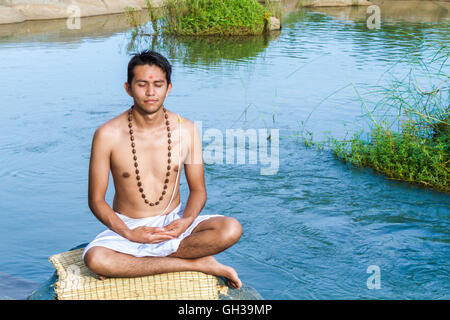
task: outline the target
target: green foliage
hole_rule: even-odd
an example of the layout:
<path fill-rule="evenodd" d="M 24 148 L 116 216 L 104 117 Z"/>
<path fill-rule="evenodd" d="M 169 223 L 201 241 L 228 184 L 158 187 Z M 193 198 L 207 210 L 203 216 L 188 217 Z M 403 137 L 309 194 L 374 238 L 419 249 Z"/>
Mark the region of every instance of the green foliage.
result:
<path fill-rule="evenodd" d="M 359 167 L 370 167 L 390 178 L 416 183 L 435 188 L 446 192 L 450 192 L 450 178 L 448 173 L 449 153 L 449 135 L 440 135 L 437 139 L 423 138 L 417 135 L 417 131 L 410 124 L 406 124 L 403 131 L 399 133 L 384 129 L 378 125 L 372 132 L 371 130 L 369 139 L 364 139 L 361 134 L 355 134 L 351 140 L 347 141 L 341 141 L 331 138 L 332 147 L 334 154 L 345 162 L 348 162 Z"/>
<path fill-rule="evenodd" d="M 259 35 L 266 34 L 268 22 L 270 16 L 278 16 L 281 20 L 281 8 L 270 1 L 266 0 L 265 5 L 260 4 L 257 0 L 167 0 L 164 7 L 156 8 L 152 6 L 151 1 L 147 0 L 147 20 L 151 21 L 151 26 L 154 31 L 148 31 L 146 26 L 141 22 L 142 18 L 139 12 L 131 8 L 126 8 L 124 15 L 128 21 L 129 25 L 133 27 L 133 34 L 151 36 L 161 34 L 169 35 L 200 36 L 238 36 Z"/>
<path fill-rule="evenodd" d="M 167 34 L 188 35 L 243 35 L 262 34 L 269 14 L 265 8 L 256 0 L 167 0 L 166 13 L 163 17 L 163 32 Z"/>
<path fill-rule="evenodd" d="M 450 159 L 450 129 L 449 125 L 450 115 L 450 96 L 449 75 L 444 71 L 448 69 L 448 49 L 445 45 L 436 51 L 429 61 L 421 60 L 416 61 L 415 66 L 419 66 L 419 72 L 413 67 L 404 79 L 394 78 L 387 86 L 379 88 L 376 93 L 384 97 L 370 111 L 367 104 L 357 92 L 365 111 L 364 115 L 373 127 L 367 132 L 362 131 L 354 134 L 351 139 L 339 140 L 329 136 L 328 144 L 337 158 L 359 167 L 370 167 L 392 179 L 400 180 L 419 184 L 445 192 L 450 193 L 450 180 L 448 166 Z M 312 141 L 312 133 L 306 132 L 310 135 L 303 138 L 306 146 L 324 147 Z M 419 84 L 421 80 L 429 86 L 428 91 L 421 88 Z"/>

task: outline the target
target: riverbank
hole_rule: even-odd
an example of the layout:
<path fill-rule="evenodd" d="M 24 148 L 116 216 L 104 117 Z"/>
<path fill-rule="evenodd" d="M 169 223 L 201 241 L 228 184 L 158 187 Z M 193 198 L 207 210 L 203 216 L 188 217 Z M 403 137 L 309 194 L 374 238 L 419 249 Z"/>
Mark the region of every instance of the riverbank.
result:
<path fill-rule="evenodd" d="M 450 0 L 440 1 L 406 0 L 371 0 L 371 2 L 379 7 L 382 14 L 382 23 L 398 23 L 398 21 L 421 23 L 436 23 L 450 18 Z M 360 7 L 315 7 L 313 11 L 322 13 L 331 16 L 335 19 L 343 21 L 358 21 L 356 20 L 366 19 L 366 7 Z"/>
<path fill-rule="evenodd" d="M 31 20 L 37 20 L 60 19 L 74 17 L 84 17 L 122 13 L 128 7 L 140 10 L 147 8 L 147 0 L 78 0 L 74 1 L 70 0 L 0 0 L 0 24 L 18 23 Z M 164 0 L 149 0 L 154 7 L 158 7 L 162 6 Z"/>
<path fill-rule="evenodd" d="M 147 0 L 79 0 L 75 1 L 71 0 L 0 0 L 0 24 L 20 23 L 25 21 L 34 20 L 62 19 L 76 16 L 84 17 L 113 14 L 125 12 L 126 7 L 142 10 L 147 8 Z M 311 7 L 369 5 L 372 4 L 366 0 L 300 0 L 302 1 L 294 1 L 300 5 Z M 153 7 L 161 7 L 165 0 L 149 0 Z"/>

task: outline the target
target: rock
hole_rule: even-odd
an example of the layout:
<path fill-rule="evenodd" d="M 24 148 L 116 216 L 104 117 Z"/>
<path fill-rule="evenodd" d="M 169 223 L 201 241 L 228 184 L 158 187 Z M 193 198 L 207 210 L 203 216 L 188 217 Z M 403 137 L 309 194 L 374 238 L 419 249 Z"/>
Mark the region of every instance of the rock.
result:
<path fill-rule="evenodd" d="M 299 5 L 305 7 L 324 7 L 343 6 L 368 6 L 373 4 L 370 1 L 366 0 L 299 0 Z"/>
<path fill-rule="evenodd" d="M 124 12 L 126 7 L 131 7 L 140 10 L 146 8 L 147 4 L 146 0 L 56 0 L 0 0 L 0 24 L 4 24 L 20 22 L 27 20 L 39 20 L 67 18 L 76 16 L 82 17 L 111 14 Z M 162 6 L 164 0 L 151 0 L 153 6 L 158 7 Z"/>
<path fill-rule="evenodd" d="M 25 21 L 25 17 L 18 11 L 12 8 L 3 6 L 0 6 L 0 23 L 5 23 L 5 24 L 22 22 Z"/>
<path fill-rule="evenodd" d="M 279 30 L 281 29 L 281 25 L 280 20 L 275 17 L 271 16 L 268 21 L 268 30 L 271 31 Z"/>

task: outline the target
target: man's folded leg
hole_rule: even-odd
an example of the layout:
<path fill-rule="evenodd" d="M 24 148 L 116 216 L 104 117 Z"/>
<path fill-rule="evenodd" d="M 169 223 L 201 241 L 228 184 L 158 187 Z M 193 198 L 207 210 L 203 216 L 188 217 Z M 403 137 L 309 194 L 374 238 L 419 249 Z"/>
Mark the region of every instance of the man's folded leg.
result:
<path fill-rule="evenodd" d="M 168 272 L 185 271 L 199 271 L 210 274 L 226 277 L 232 287 L 240 287 L 241 283 L 236 272 L 233 268 L 218 263 L 212 256 L 226 249 L 238 241 L 242 232 L 241 226 L 237 220 L 229 217 L 220 216 L 208 217 L 203 216 L 202 221 L 194 221 L 190 228 L 177 239 L 170 240 L 156 244 L 142 244 L 132 242 L 109 230 L 99 235 L 86 248 L 83 254 L 84 262 L 90 270 L 102 277 L 135 277 Z M 159 256 L 142 256 L 143 252 L 158 252 Z"/>

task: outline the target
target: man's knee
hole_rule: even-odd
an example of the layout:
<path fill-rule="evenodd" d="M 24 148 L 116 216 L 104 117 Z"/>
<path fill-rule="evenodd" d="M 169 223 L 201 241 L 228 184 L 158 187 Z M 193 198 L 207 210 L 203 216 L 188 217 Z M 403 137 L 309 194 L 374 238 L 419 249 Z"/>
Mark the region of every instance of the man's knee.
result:
<path fill-rule="evenodd" d="M 102 247 L 96 246 L 91 248 L 85 253 L 84 258 L 84 262 L 87 267 L 93 272 L 97 274 L 101 274 L 107 268 L 109 259 L 108 258 L 107 249 L 106 249 Z"/>
<path fill-rule="evenodd" d="M 223 241 L 230 245 L 231 245 L 237 242 L 240 238 L 242 234 L 242 227 L 240 223 L 235 218 L 229 217 L 224 217 L 221 228 L 220 229 L 220 233 Z"/>

